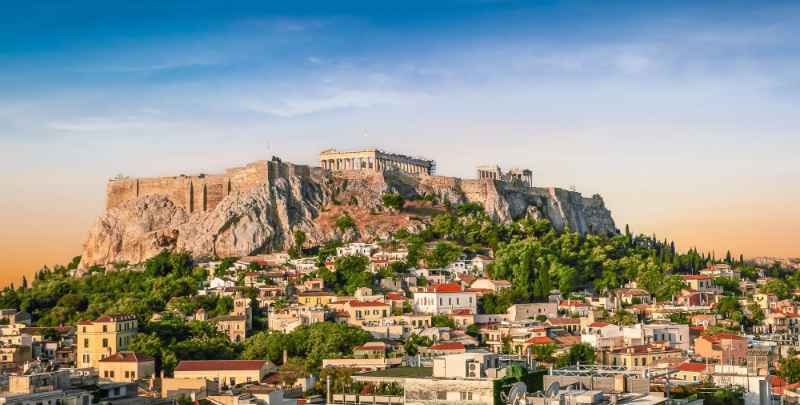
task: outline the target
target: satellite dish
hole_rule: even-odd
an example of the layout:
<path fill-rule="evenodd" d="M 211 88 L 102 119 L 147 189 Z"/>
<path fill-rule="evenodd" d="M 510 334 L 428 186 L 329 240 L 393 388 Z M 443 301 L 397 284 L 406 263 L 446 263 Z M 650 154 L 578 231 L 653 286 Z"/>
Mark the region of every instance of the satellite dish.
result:
<path fill-rule="evenodd" d="M 545 397 L 553 397 L 557 396 L 560 390 L 560 383 L 557 381 L 553 381 L 555 382 L 551 383 L 545 392 Z"/>
<path fill-rule="evenodd" d="M 525 396 L 527 392 L 527 385 L 523 382 L 517 382 L 512 384 L 508 394 L 504 395 L 501 395 L 501 399 L 503 399 L 506 404 L 511 405 L 518 405 Z"/>

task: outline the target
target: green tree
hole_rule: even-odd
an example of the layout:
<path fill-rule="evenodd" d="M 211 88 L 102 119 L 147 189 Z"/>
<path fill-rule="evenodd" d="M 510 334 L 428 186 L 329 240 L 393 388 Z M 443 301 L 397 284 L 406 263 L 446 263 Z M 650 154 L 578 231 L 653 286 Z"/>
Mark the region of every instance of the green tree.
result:
<path fill-rule="evenodd" d="M 717 304 L 715 308 L 718 315 L 725 319 L 730 319 L 739 321 L 742 317 L 740 304 L 736 298 L 732 296 L 727 296 L 720 299 Z"/>
<path fill-rule="evenodd" d="M 778 372 L 778 375 L 784 378 L 789 384 L 793 384 L 800 381 L 800 360 L 796 357 L 781 358 L 780 365 Z"/>
<path fill-rule="evenodd" d="M 405 201 L 402 196 L 398 193 L 385 193 L 382 197 L 382 201 L 384 206 L 391 209 L 398 210 L 402 209 L 405 203 Z"/>
<path fill-rule="evenodd" d="M 354 220 L 348 213 L 344 213 L 337 218 L 336 222 L 336 226 L 340 231 L 344 232 L 350 229 L 353 229 L 357 226 Z"/>
<path fill-rule="evenodd" d="M 555 360 L 553 356 L 557 348 L 557 346 L 553 344 L 537 344 L 530 347 L 531 352 L 536 360 L 541 361 L 548 362 L 552 362 Z"/>
<path fill-rule="evenodd" d="M 432 315 L 431 318 L 431 325 L 435 327 L 448 327 L 452 329 L 456 328 L 455 322 L 447 315 Z"/>
<path fill-rule="evenodd" d="M 784 280 L 778 279 L 774 279 L 767 282 L 760 290 L 764 293 L 776 295 L 779 299 L 785 299 L 789 297 L 791 290 L 788 284 Z"/>
<path fill-rule="evenodd" d="M 453 244 L 448 242 L 440 241 L 434 247 L 431 252 L 427 255 L 426 259 L 427 263 L 430 268 L 443 268 L 457 260 L 463 251 Z"/>
<path fill-rule="evenodd" d="M 556 359 L 556 367 L 565 367 L 578 364 L 578 363 L 585 364 L 593 364 L 595 359 L 594 358 L 595 354 L 593 348 L 589 345 L 584 343 L 580 343 L 572 346 L 567 354 L 563 355 Z"/>
<path fill-rule="evenodd" d="M 406 354 L 410 356 L 414 356 L 418 354 L 418 346 L 430 347 L 433 343 L 429 337 L 416 335 L 415 334 L 410 336 L 405 340 L 404 345 L 404 350 Z"/>

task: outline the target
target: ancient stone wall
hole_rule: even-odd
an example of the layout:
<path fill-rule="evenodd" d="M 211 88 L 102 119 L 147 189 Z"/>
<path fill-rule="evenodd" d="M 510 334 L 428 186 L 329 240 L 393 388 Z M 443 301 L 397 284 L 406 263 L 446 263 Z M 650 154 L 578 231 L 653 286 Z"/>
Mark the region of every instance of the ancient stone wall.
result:
<path fill-rule="evenodd" d="M 107 209 L 120 206 L 127 201 L 150 195 L 160 195 L 168 197 L 175 205 L 190 212 L 205 211 L 213 210 L 225 197 L 234 192 L 247 192 L 257 187 L 262 187 L 269 182 L 273 182 L 277 178 L 288 178 L 293 176 L 306 177 L 311 176 L 311 169 L 307 166 L 284 163 L 279 160 L 253 162 L 242 167 L 229 168 L 225 170 L 224 174 L 216 174 L 208 175 L 204 174 L 189 176 L 184 175 L 165 177 L 148 178 L 116 179 L 110 180 L 107 186 Z"/>

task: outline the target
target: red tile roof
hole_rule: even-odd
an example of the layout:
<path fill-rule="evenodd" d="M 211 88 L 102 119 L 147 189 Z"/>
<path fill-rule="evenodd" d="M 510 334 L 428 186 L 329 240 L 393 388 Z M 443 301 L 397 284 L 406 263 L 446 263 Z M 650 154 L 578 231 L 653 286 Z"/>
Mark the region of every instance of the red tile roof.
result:
<path fill-rule="evenodd" d="M 101 359 L 100 362 L 144 362 L 155 361 L 152 357 L 139 353 L 131 352 L 118 352 L 104 359 Z"/>
<path fill-rule="evenodd" d="M 455 283 L 451 283 L 447 284 L 439 284 L 428 287 L 426 291 L 428 292 L 447 293 L 457 293 L 463 291 L 460 285 Z"/>
<path fill-rule="evenodd" d="M 441 343 L 435 344 L 430 347 L 431 350 L 465 350 L 465 347 L 463 343 L 457 342 L 444 342 L 446 343 Z"/>
<path fill-rule="evenodd" d="M 472 315 L 472 313 L 470 309 L 463 308 L 461 309 L 457 309 L 452 312 L 453 315 Z"/>
<path fill-rule="evenodd" d="M 554 340 L 549 337 L 545 336 L 536 336 L 538 337 L 533 337 L 527 340 L 526 343 L 535 345 L 540 344 L 554 344 L 555 342 Z"/>
<path fill-rule="evenodd" d="M 405 300 L 406 298 L 405 296 L 400 293 L 396 292 L 390 292 L 386 294 L 386 298 L 390 300 Z"/>
<path fill-rule="evenodd" d="M 685 280 L 707 280 L 711 279 L 711 277 L 706 275 L 685 275 L 681 277 Z"/>
<path fill-rule="evenodd" d="M 386 345 L 384 343 L 380 342 L 368 342 L 364 344 L 356 347 L 352 350 L 384 350 L 386 349 Z"/>
<path fill-rule="evenodd" d="M 580 320 L 572 318 L 551 318 L 546 321 L 552 325 L 573 325 L 580 324 Z"/>
<path fill-rule="evenodd" d="M 676 366 L 677 370 L 685 372 L 698 372 L 698 373 L 706 371 L 706 365 L 702 363 L 682 363 Z"/>
<path fill-rule="evenodd" d="M 784 391 L 784 387 L 787 385 L 786 381 L 782 378 L 778 376 L 774 375 L 770 375 L 767 377 L 772 389 L 773 393 L 777 395 L 783 395 Z"/>
<path fill-rule="evenodd" d="M 579 336 L 565 335 L 567 336 L 558 336 L 554 339 L 558 342 L 559 345 L 564 346 L 570 346 L 581 343 L 581 337 Z"/>
<path fill-rule="evenodd" d="M 590 327 L 597 328 L 601 328 L 609 326 L 611 324 L 604 322 L 594 322 L 588 326 Z"/>
<path fill-rule="evenodd" d="M 732 333 L 725 332 L 721 332 L 713 335 L 705 336 L 700 337 L 713 343 L 721 342 L 719 341 L 723 340 L 746 340 L 746 338 Z"/>
<path fill-rule="evenodd" d="M 188 372 L 193 371 L 211 371 L 228 370 L 232 371 L 259 370 L 267 364 L 267 360 L 184 360 L 179 362 L 174 371 L 184 371 Z"/>
<path fill-rule="evenodd" d="M 354 300 L 349 301 L 349 306 L 354 307 L 388 307 L 389 305 L 381 302 L 375 301 L 369 301 L 369 302 Z"/>

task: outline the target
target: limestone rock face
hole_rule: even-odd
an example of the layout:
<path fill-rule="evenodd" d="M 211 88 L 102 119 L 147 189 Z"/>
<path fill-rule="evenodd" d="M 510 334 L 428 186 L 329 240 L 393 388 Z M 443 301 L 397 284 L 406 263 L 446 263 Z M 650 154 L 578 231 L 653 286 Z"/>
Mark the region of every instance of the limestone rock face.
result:
<path fill-rule="evenodd" d="M 174 249 L 179 235 L 177 229 L 179 225 L 187 221 L 189 215 L 181 208 L 177 207 L 165 196 L 146 196 L 142 198 L 127 202 L 120 207 L 111 209 L 97 219 L 90 231 L 90 237 L 85 244 L 81 263 L 89 265 L 98 264 L 102 265 L 120 262 L 138 263 L 157 254 L 164 249 Z"/>
<path fill-rule="evenodd" d="M 306 234 L 307 247 L 333 240 L 355 241 L 384 239 L 401 228 L 413 232 L 423 229 L 440 207 L 416 205 L 398 212 L 383 208 L 381 196 L 386 192 L 397 192 L 408 198 L 416 196 L 432 195 L 451 204 L 479 202 L 495 221 L 506 222 L 527 216 L 536 219 L 547 219 L 559 230 L 567 229 L 581 233 L 618 233 L 610 213 L 599 194 L 587 199 L 577 192 L 554 188 L 526 188 L 489 180 L 468 180 L 438 176 L 411 177 L 395 172 L 378 173 L 356 172 L 335 173 L 314 169 L 300 176 L 291 170 L 280 171 L 264 179 L 264 185 L 245 191 L 233 191 L 222 199 L 212 210 L 190 212 L 173 203 L 168 195 L 147 195 L 126 202 L 103 213 L 90 230 L 82 257 L 81 268 L 120 262 L 139 263 L 157 254 L 164 249 L 186 251 L 197 257 L 242 256 L 286 249 L 292 246 L 294 232 L 300 230 Z M 345 214 L 353 218 L 356 226 L 342 231 L 336 225 L 336 220 Z"/>

